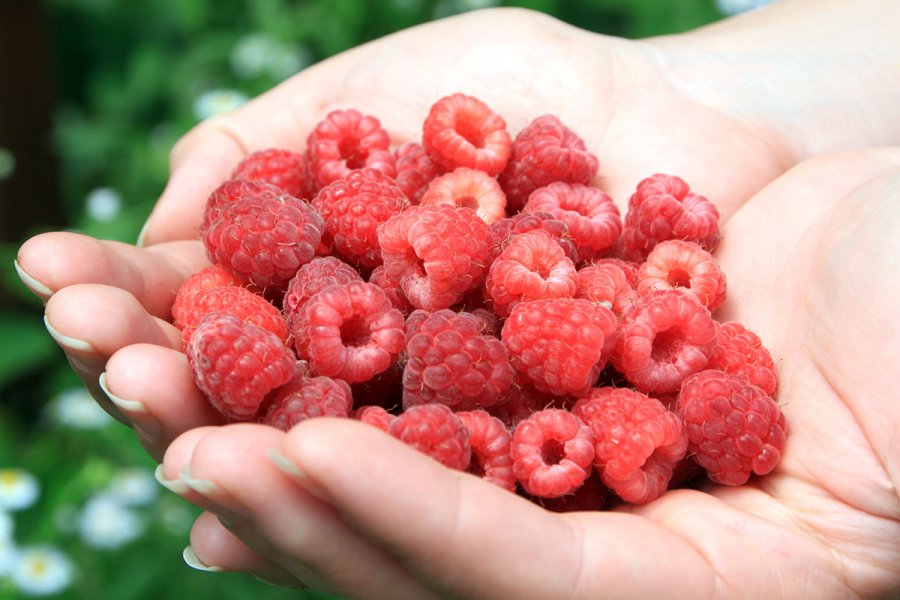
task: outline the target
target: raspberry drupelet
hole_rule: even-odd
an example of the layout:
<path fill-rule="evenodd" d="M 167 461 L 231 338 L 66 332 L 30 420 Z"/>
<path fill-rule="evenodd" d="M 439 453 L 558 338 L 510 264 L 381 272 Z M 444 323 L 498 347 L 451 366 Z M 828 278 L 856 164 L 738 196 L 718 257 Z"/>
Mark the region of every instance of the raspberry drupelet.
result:
<path fill-rule="evenodd" d="M 280 148 L 269 148 L 251 153 L 237 165 L 231 175 L 231 179 L 243 179 L 270 184 L 291 195 L 300 198 L 309 198 L 309 188 L 306 177 L 306 166 L 303 154 Z"/>
<path fill-rule="evenodd" d="M 481 171 L 464 167 L 460 167 L 431 181 L 420 200 L 420 205 L 437 204 L 452 204 L 473 209 L 486 223 L 491 224 L 505 217 L 506 198 L 495 178 Z"/>
<path fill-rule="evenodd" d="M 652 291 L 676 288 L 682 288 L 694 293 L 703 305 L 712 313 L 724 302 L 726 295 L 726 279 L 714 257 L 696 243 L 679 240 L 666 240 L 655 246 L 639 269 L 637 291 L 642 296 Z"/>
<path fill-rule="evenodd" d="M 392 420 L 388 429 L 388 433 L 410 446 L 452 469 L 466 470 L 470 464 L 471 454 L 469 431 L 461 419 L 447 406 L 440 404 L 426 404 L 411 407 Z"/>
<path fill-rule="evenodd" d="M 432 106 L 423 124 L 422 144 L 429 157 L 442 168 L 449 172 L 462 166 L 483 171 L 492 176 L 496 176 L 506 167 L 510 154 L 511 139 L 504 120 L 482 101 L 474 97 L 458 93 L 441 98 Z"/>

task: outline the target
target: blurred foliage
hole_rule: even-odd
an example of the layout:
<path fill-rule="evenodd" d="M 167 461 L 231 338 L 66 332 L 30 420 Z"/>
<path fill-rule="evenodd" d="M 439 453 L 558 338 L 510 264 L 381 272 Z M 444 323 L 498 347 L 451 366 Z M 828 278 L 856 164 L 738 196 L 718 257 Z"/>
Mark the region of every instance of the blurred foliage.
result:
<path fill-rule="evenodd" d="M 54 141 L 62 168 L 60 183 L 66 218 L 71 228 L 100 238 L 133 241 L 166 180 L 168 153 L 177 139 L 206 115 L 264 91 L 303 67 L 358 44 L 431 19 L 498 4 L 489 0 L 131 0 L 46 0 L 45 10 L 53 44 L 58 96 Z M 129 430 L 112 422 L 94 430 L 48 418 L 48 402 L 79 384 L 40 323 L 41 304 L 28 294 L 11 270 L 1 272 L 0 295 L 14 300 L 9 310 L 0 311 L 0 335 L 11 350 L 0 354 L 0 467 L 22 468 L 37 477 L 43 488 L 36 505 L 14 514 L 16 545 L 51 543 L 74 560 L 75 580 L 58 597 L 127 599 L 162 598 L 318 598 L 319 594 L 276 589 L 243 575 L 199 573 L 185 567 L 180 554 L 197 511 L 166 492 L 140 514 L 148 526 L 140 538 L 111 551 L 90 548 L 75 530 L 81 507 L 123 467 L 154 467 Z M 634 38 L 687 30 L 720 18 L 711 0 L 525 0 L 501 4 L 533 8 L 592 31 Z M 0 600 L 20 597 L 0 566 Z M 0 258 L 9 266 L 16 248 L 0 247 Z M 180 512 L 182 523 L 173 522 L 171 515 Z"/>

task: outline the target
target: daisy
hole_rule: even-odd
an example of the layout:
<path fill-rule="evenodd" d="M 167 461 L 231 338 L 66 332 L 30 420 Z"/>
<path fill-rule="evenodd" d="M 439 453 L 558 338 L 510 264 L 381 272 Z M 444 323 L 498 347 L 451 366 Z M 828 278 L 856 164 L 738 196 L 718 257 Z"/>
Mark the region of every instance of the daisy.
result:
<path fill-rule="evenodd" d="M 59 550 L 51 546 L 38 546 L 22 549 L 18 552 L 10 573 L 12 582 L 23 594 L 31 596 L 43 596 L 55 594 L 67 588 L 71 583 L 73 575 L 73 566 L 71 560 Z"/>
<path fill-rule="evenodd" d="M 0 510 L 9 511 L 15 511 L 25 509 L 33 505 L 39 496 L 40 488 L 37 478 L 25 470 L 13 468 L 0 469 Z"/>

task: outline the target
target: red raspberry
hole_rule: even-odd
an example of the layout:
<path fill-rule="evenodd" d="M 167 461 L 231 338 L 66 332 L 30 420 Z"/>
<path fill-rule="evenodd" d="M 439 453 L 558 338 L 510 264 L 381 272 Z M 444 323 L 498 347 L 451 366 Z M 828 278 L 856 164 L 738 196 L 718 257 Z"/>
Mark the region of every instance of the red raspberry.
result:
<path fill-rule="evenodd" d="M 555 182 L 564 182 L 588 185 L 597 173 L 598 167 L 597 158 L 587 150 L 581 138 L 562 123 L 558 117 L 548 114 L 536 118 L 524 129 L 519 132 L 511 146 L 511 157 L 506 168 L 499 176 L 499 181 L 506 195 L 510 210 L 519 210 L 524 206 L 530 194 L 537 189 Z"/>
<path fill-rule="evenodd" d="M 385 432 L 388 432 L 391 422 L 396 418 L 381 406 L 375 405 L 363 405 L 353 413 L 353 418 L 357 419 L 364 423 L 371 425 Z"/>
<path fill-rule="evenodd" d="M 536 412 L 517 426 L 514 432 L 510 452 L 513 462 L 513 472 L 525 491 L 536 497 L 553 498 L 573 493 L 584 483 L 590 473 L 594 454 L 594 445 L 591 431 L 578 417 L 563 409 L 548 409 Z"/>
<path fill-rule="evenodd" d="M 314 256 L 324 230 L 324 220 L 308 203 L 288 195 L 273 197 L 261 196 L 245 196 L 227 205 L 222 212 L 220 218 L 204 233 L 203 240 L 211 261 L 219 264 L 230 270 L 244 281 L 264 289 L 269 288 L 283 291 L 300 266 L 310 261 Z"/>
<path fill-rule="evenodd" d="M 383 291 L 375 285 L 360 281 L 330 286 L 311 297 L 293 317 L 293 330 L 298 356 L 307 360 L 313 373 L 343 380 L 351 384 L 370 380 L 376 375 L 389 369 L 403 349 L 405 336 L 403 318 L 399 311 L 393 308 Z"/>
<path fill-rule="evenodd" d="M 395 159 L 390 150 L 390 137 L 387 131 L 382 128 L 378 119 L 372 116 L 365 115 L 354 109 L 332 111 L 316 126 L 307 139 L 306 161 L 309 172 L 308 179 L 314 191 L 346 175 L 352 170 L 367 167 L 375 169 L 390 177 L 396 174 Z"/>
<path fill-rule="evenodd" d="M 269 406 L 261 422 L 286 432 L 296 424 L 305 420 L 318 417 L 348 417 L 353 404 L 353 400 L 350 388 L 346 382 L 322 376 L 309 378 L 296 376 L 291 381 L 270 393 Z"/>
<path fill-rule="evenodd" d="M 669 411 L 659 402 L 642 393 L 625 388 L 593 388 L 589 395 L 578 400 L 571 411 L 589 425 L 594 436 L 595 452 L 594 464 L 604 483 L 625 501 L 637 504 L 645 504 L 659 497 L 666 491 L 675 467 L 685 455 L 689 443 L 681 421 L 675 413 Z"/>
<path fill-rule="evenodd" d="M 612 257 L 605 257 L 592 260 L 590 266 L 597 266 L 607 264 L 611 264 L 620 268 L 623 272 L 629 285 L 636 290 L 638 282 L 638 271 L 641 263 L 634 262 Z"/>
<path fill-rule="evenodd" d="M 511 364 L 540 390 L 559 395 L 584 393 L 596 382 L 605 361 L 603 351 L 605 343 L 616 329 L 617 319 L 610 309 L 583 299 L 549 299 L 518 303 L 503 326 L 501 338 L 509 353 Z"/>
<path fill-rule="evenodd" d="M 496 314 L 501 317 L 508 316 L 510 312 L 518 303 L 545 298 L 562 298 L 573 297 L 577 288 L 577 275 L 575 266 L 550 235 L 541 230 L 534 230 L 514 237 L 491 265 L 485 283 L 485 289 Z"/>
<path fill-rule="evenodd" d="M 499 339 L 500 329 L 499 318 L 492 312 L 483 308 L 475 308 L 468 313 L 480 320 L 480 330 L 483 335 L 494 337 Z"/>
<path fill-rule="evenodd" d="M 785 417 L 773 399 L 759 388 L 747 382 L 746 378 L 716 370 L 705 370 L 686 379 L 681 387 L 677 410 L 684 422 L 690 443 L 689 451 L 713 481 L 725 485 L 743 485 L 753 474 L 764 475 L 773 470 L 784 451 L 787 428 Z"/>
<path fill-rule="evenodd" d="M 308 198 L 308 187 L 306 179 L 306 167 L 303 154 L 277 148 L 271 148 L 253 152 L 241 161 L 231 174 L 231 179 L 243 179 L 270 184 L 291 195 L 300 198 Z"/>
<path fill-rule="evenodd" d="M 554 498 L 531 498 L 547 510 L 560 513 L 601 510 L 606 502 L 609 492 L 608 488 L 604 485 L 596 473 L 592 473 L 574 493 Z"/>
<path fill-rule="evenodd" d="M 442 404 L 426 404 L 409 408 L 391 422 L 388 433 L 421 452 L 428 455 L 449 468 L 466 471 L 470 463 L 471 453 L 468 430 L 460 418 L 455 415 L 450 408 Z"/>
<path fill-rule="evenodd" d="M 496 338 L 482 334 L 483 320 L 466 312 L 458 313 L 446 308 L 430 314 L 419 322 L 420 316 L 414 313 L 412 326 L 408 325 L 406 348 L 407 362 L 403 377 L 403 406 L 407 408 L 415 405 L 439 402 L 457 410 L 469 410 L 498 403 L 504 396 L 511 383 L 514 372 L 502 343 Z"/>
<path fill-rule="evenodd" d="M 201 270 L 188 277 L 180 286 L 176 294 L 172 309 L 173 323 L 182 330 L 185 317 L 184 312 L 190 312 L 197 295 L 206 290 L 217 287 L 232 286 L 239 286 L 243 283 L 229 271 L 218 265 L 212 265 Z"/>
<path fill-rule="evenodd" d="M 382 261 L 376 233 L 379 226 L 408 206 L 409 202 L 401 189 L 394 184 L 393 180 L 375 169 L 357 169 L 323 187 L 312 200 L 312 204 L 325 219 L 325 234 L 323 241 L 349 262 L 365 267 L 374 267 L 380 265 Z"/>
<path fill-rule="evenodd" d="M 200 228 L 201 237 L 203 237 L 213 224 L 218 221 L 223 210 L 228 206 L 238 200 L 250 197 L 271 198 L 277 198 L 285 193 L 279 188 L 266 182 L 243 179 L 229 179 L 223 183 L 211 193 L 207 200 Z"/>
<path fill-rule="evenodd" d="M 296 358 L 277 336 L 251 323 L 245 323 L 235 316 L 213 313 L 204 319 L 195 331 L 186 350 L 188 361 L 197 385 L 214 407 L 231 420 L 249 420 L 255 417 L 269 392 L 289 381 L 293 377 Z"/>
<path fill-rule="evenodd" d="M 516 477 L 512 469 L 512 459 L 510 455 L 511 435 L 502 422 L 483 410 L 456 412 L 457 416 L 469 431 L 472 456 L 468 471 L 500 487 L 512 492 L 516 491 Z"/>
<path fill-rule="evenodd" d="M 521 373 L 516 372 L 511 385 L 504 399 L 499 403 L 488 408 L 488 411 L 512 430 L 522 421 L 530 417 L 533 413 L 546 408 L 558 407 L 560 398 L 549 393 L 538 390 Z"/>
<path fill-rule="evenodd" d="M 432 311 L 447 308 L 461 300 L 465 294 L 476 288 L 484 279 L 490 259 L 490 237 L 488 225 L 470 209 L 446 205 L 413 206 L 393 217 L 380 227 L 378 234 L 387 277 L 398 281 L 405 296 L 414 307 Z"/>
<path fill-rule="evenodd" d="M 577 273 L 578 286 L 574 297 L 582 298 L 609 306 L 618 317 L 622 317 L 638 298 L 638 294 L 628 283 L 626 274 L 621 268 L 611 263 L 605 263 L 582 267 Z"/>
<path fill-rule="evenodd" d="M 388 410 L 392 410 L 400 406 L 402 402 L 402 379 L 405 362 L 404 352 L 400 353 L 398 360 L 385 371 L 364 382 L 351 384 L 351 389 L 355 405 L 359 406 L 366 405 L 378 405 Z"/>
<path fill-rule="evenodd" d="M 551 235 L 564 251 L 569 259 L 574 263 L 578 261 L 578 255 L 577 250 L 569 235 L 568 226 L 548 213 L 536 211 L 527 213 L 520 213 L 497 221 L 491 225 L 492 247 L 492 254 L 495 259 L 500 253 L 516 235 L 534 230 L 542 230 Z"/>
<path fill-rule="evenodd" d="M 383 290 L 394 307 L 401 311 L 401 313 L 407 314 L 414 309 L 405 296 L 404 296 L 399 284 L 399 279 L 395 279 L 389 276 L 383 265 L 380 265 L 373 269 L 369 276 L 368 282 L 378 286 Z"/>
<path fill-rule="evenodd" d="M 510 155 L 511 140 L 504 119 L 495 113 L 483 102 L 477 98 L 457 93 L 442 98 L 432 106 L 423 124 L 422 143 L 429 157 L 437 164 L 449 172 L 461 166 L 483 171 L 494 177 L 504 170 Z"/>
<path fill-rule="evenodd" d="M 763 345 L 759 337 L 738 322 L 727 322 L 719 325 L 716 341 L 709 363 L 709 368 L 743 376 L 752 384 L 760 388 L 768 395 L 774 397 L 777 386 L 774 361 L 770 353 Z"/>
<path fill-rule="evenodd" d="M 461 167 L 449 173 L 440 176 L 432 180 L 420 201 L 420 205 L 439 204 L 450 204 L 472 208 L 486 223 L 491 224 L 505 217 L 506 199 L 496 179 L 482 171 Z"/>
<path fill-rule="evenodd" d="M 408 142 L 403 144 L 394 151 L 396 162 L 396 183 L 413 204 L 419 204 L 421 198 L 432 180 L 444 173 L 444 169 L 440 167 L 429 158 L 423 146 L 416 142 Z"/>
<path fill-rule="evenodd" d="M 180 312 L 181 320 L 175 324 L 182 330 L 182 341 L 185 348 L 196 328 L 206 316 L 215 312 L 234 316 L 247 323 L 251 323 L 274 334 L 286 345 L 290 345 L 290 331 L 287 323 L 281 312 L 262 297 L 240 286 L 222 286 L 200 291 L 190 304 L 183 305 Z"/>
<path fill-rule="evenodd" d="M 310 298 L 320 291 L 332 285 L 349 283 L 363 280 L 354 268 L 335 257 L 330 256 L 316 257 L 308 263 L 300 267 L 289 283 L 282 304 L 282 309 L 289 324 L 297 312 Z"/>
<path fill-rule="evenodd" d="M 642 261 L 658 242 L 673 239 L 698 242 L 704 249 L 713 252 L 719 240 L 718 222 L 719 214 L 715 206 L 704 197 L 690 192 L 689 186 L 681 179 L 672 175 L 657 174 L 640 182 L 635 193 L 630 197 L 622 237 L 622 256 L 629 260 Z"/>
<path fill-rule="evenodd" d="M 724 302 L 726 295 L 726 279 L 714 257 L 695 243 L 678 240 L 668 240 L 659 243 L 653 248 L 640 268 L 638 274 L 638 294 L 645 295 L 652 291 L 676 288 L 683 288 L 689 290 L 697 296 L 701 303 L 711 311 L 715 311 Z"/>
<path fill-rule="evenodd" d="M 684 291 L 672 289 L 653 292 L 641 298 L 625 315 L 617 332 L 611 359 L 614 366 L 639 390 L 646 393 L 676 391 L 686 377 L 706 368 L 715 342 L 716 324 L 707 309 L 701 305 L 694 295 Z"/>
<path fill-rule="evenodd" d="M 610 196 L 596 188 L 582 185 L 557 182 L 535 190 L 530 196 L 523 210 L 527 212 L 538 211 L 550 213 L 556 218 L 566 223 L 571 237 L 578 251 L 579 260 L 583 262 L 589 261 L 611 250 L 622 230 L 622 221 L 617 207 Z"/>

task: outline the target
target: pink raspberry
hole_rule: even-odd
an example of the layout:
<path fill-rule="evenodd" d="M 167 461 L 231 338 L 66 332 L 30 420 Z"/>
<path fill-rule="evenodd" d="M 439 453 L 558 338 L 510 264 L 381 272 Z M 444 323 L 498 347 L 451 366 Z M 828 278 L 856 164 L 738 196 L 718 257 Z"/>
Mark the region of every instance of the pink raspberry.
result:
<path fill-rule="evenodd" d="M 522 421 L 530 417 L 533 413 L 543 409 L 559 406 L 560 397 L 547 392 L 540 391 L 520 373 L 516 372 L 511 385 L 504 399 L 499 403 L 486 409 L 512 430 Z"/>
<path fill-rule="evenodd" d="M 645 295 L 652 291 L 676 288 L 683 288 L 692 292 L 710 312 L 715 311 L 724 302 L 726 295 L 726 279 L 714 257 L 694 242 L 687 242 L 680 240 L 667 240 L 657 244 L 650 252 L 638 273 L 638 294 Z"/>
<path fill-rule="evenodd" d="M 211 288 L 229 286 L 241 286 L 243 282 L 230 272 L 219 265 L 212 265 L 190 275 L 180 286 L 175 297 L 171 312 L 176 326 L 182 329 L 187 313 L 191 312 L 194 300 L 198 294 Z"/>
<path fill-rule="evenodd" d="M 457 410 L 469 410 L 498 403 L 504 396 L 512 381 L 513 373 L 506 351 L 499 339 L 482 334 L 483 320 L 468 313 L 444 309 L 429 314 L 422 319 L 415 313 L 411 327 L 408 319 L 406 345 L 407 362 L 403 377 L 403 407 L 439 402 Z"/>
<path fill-rule="evenodd" d="M 681 387 L 677 410 L 684 422 L 689 440 L 689 451 L 714 482 L 734 486 L 744 484 L 752 474 L 764 475 L 772 471 L 780 459 L 785 447 L 787 424 L 784 416 L 773 399 L 759 388 L 747 382 L 746 378 L 716 370 L 705 370 L 686 379 Z"/>
<path fill-rule="evenodd" d="M 536 412 L 517 426 L 513 434 L 510 452 L 513 462 L 513 472 L 525 491 L 534 496 L 545 498 L 553 498 L 573 493 L 580 488 L 590 473 L 594 454 L 594 441 L 589 427 L 573 414 L 561 409 L 549 409 Z"/>
<path fill-rule="evenodd" d="M 414 309 L 402 291 L 399 284 L 399 279 L 388 276 L 388 273 L 382 264 L 373 269 L 368 278 L 368 282 L 378 286 L 384 291 L 394 307 L 401 311 L 401 313 L 407 314 Z"/>
<path fill-rule="evenodd" d="M 719 325 L 716 340 L 708 366 L 711 369 L 718 369 L 726 373 L 744 376 L 752 384 L 760 388 L 768 395 L 774 397 L 777 387 L 774 361 L 770 353 L 756 334 L 737 322 L 727 322 Z"/>
<path fill-rule="evenodd" d="M 308 263 L 300 267 L 289 283 L 282 302 L 282 309 L 288 322 L 292 322 L 294 316 L 307 301 L 318 292 L 332 285 L 349 283 L 363 280 L 354 268 L 335 257 L 329 256 L 315 257 Z"/>
<path fill-rule="evenodd" d="M 595 383 L 605 362 L 604 345 L 616 329 L 617 319 L 610 309 L 583 299 L 547 299 L 518 303 L 503 326 L 501 338 L 509 353 L 511 365 L 539 390 L 559 395 L 584 393 Z"/>
<path fill-rule="evenodd" d="M 624 316 L 617 332 L 611 358 L 613 365 L 639 390 L 646 393 L 677 391 L 686 377 L 706 368 L 714 346 L 716 335 L 716 324 L 707 309 L 701 305 L 694 295 L 684 291 L 672 289 L 652 292 L 637 301 Z"/>
<path fill-rule="evenodd" d="M 625 501 L 637 504 L 645 504 L 659 497 L 666 491 L 675 467 L 686 454 L 688 440 L 681 421 L 675 413 L 669 411 L 659 402 L 642 393 L 625 388 L 607 388 L 593 388 L 588 395 L 578 400 L 571 412 L 588 424 L 594 437 L 595 451 L 594 464 L 604 483 Z"/>
<path fill-rule="evenodd" d="M 457 416 L 469 431 L 472 456 L 468 471 L 508 491 L 515 492 L 516 488 L 516 477 L 512 469 L 512 459 L 510 455 L 511 435 L 502 422 L 485 411 L 479 410 L 456 412 Z"/>
<path fill-rule="evenodd" d="M 298 356 L 307 360 L 313 373 L 343 380 L 351 384 L 367 381 L 391 367 L 404 347 L 404 324 L 402 314 L 392 306 L 382 290 L 374 285 L 360 281 L 327 287 L 310 298 L 294 316 L 293 329 Z"/>
<path fill-rule="evenodd" d="M 223 183 L 211 193 L 207 200 L 200 228 L 200 234 L 202 238 L 213 224 L 219 220 L 224 209 L 236 201 L 250 197 L 265 198 L 277 198 L 286 193 L 276 186 L 262 181 L 256 181 L 245 179 L 229 179 Z"/>
<path fill-rule="evenodd" d="M 301 198 L 308 198 L 308 187 L 306 179 L 306 166 L 303 154 L 279 148 L 271 148 L 253 152 L 240 162 L 231 174 L 231 179 L 245 179 L 273 185 L 289 195 Z"/>
<path fill-rule="evenodd" d="M 591 266 L 597 266 L 609 264 L 619 267 L 623 272 L 629 285 L 636 290 L 638 282 L 638 271 L 641 263 L 634 262 L 612 257 L 604 257 L 602 258 L 597 258 L 591 261 Z"/>
<path fill-rule="evenodd" d="M 405 296 L 414 307 L 432 311 L 447 308 L 461 300 L 465 294 L 475 289 L 484 279 L 490 259 L 490 235 L 488 225 L 471 209 L 446 205 L 414 206 L 389 219 L 377 232 L 387 276 L 398 281 Z"/>
<path fill-rule="evenodd" d="M 261 422 L 286 432 L 297 424 L 308 419 L 320 417 L 348 417 L 353 403 L 350 387 L 346 382 L 322 376 L 309 378 L 296 376 L 291 381 L 272 392 L 269 399 L 270 404 Z"/>
<path fill-rule="evenodd" d="M 244 281 L 264 289 L 268 288 L 283 291 L 298 269 L 314 257 L 324 230 L 324 220 L 308 203 L 288 195 L 275 197 L 260 195 L 256 196 L 245 196 L 227 205 L 223 210 L 219 219 L 212 224 L 204 234 L 203 238 L 210 260 L 230 270 Z"/>
<path fill-rule="evenodd" d="M 380 265 L 382 261 L 377 238 L 377 230 L 380 225 L 410 205 L 400 188 L 395 185 L 392 179 L 375 169 L 357 169 L 323 187 L 312 200 L 313 207 L 321 214 L 325 221 L 324 243 L 333 247 L 334 251 L 351 263 L 365 267 L 374 267 Z"/>
<path fill-rule="evenodd" d="M 419 204 L 422 196 L 433 179 L 444 173 L 444 169 L 440 167 L 429 158 L 423 146 L 416 142 L 407 142 L 398 147 L 394 152 L 396 163 L 396 183 L 413 204 Z"/>
<path fill-rule="evenodd" d="M 603 263 L 584 267 L 578 270 L 577 275 L 578 286 L 575 294 L 575 298 L 582 298 L 609 306 L 618 317 L 623 316 L 639 296 L 628 282 L 626 274 L 621 268 L 611 263 Z"/>
<path fill-rule="evenodd" d="M 420 201 L 420 205 L 439 204 L 449 204 L 471 208 L 487 223 L 491 224 L 505 217 L 506 198 L 495 178 L 482 171 L 461 167 L 451 172 L 440 176 L 432 180 Z"/>
<path fill-rule="evenodd" d="M 443 169 L 451 171 L 459 167 L 467 167 L 483 171 L 492 176 L 496 176 L 505 168 L 510 155 L 511 139 L 507 131 L 504 119 L 495 113 L 483 102 L 477 98 L 458 93 L 442 98 L 432 106 L 423 124 L 422 144 L 430 158 Z"/>
<path fill-rule="evenodd" d="M 389 410 L 393 410 L 402 404 L 402 379 L 405 362 L 404 352 L 401 352 L 397 359 L 387 370 L 376 375 L 369 380 L 351 385 L 355 405 L 359 406 L 366 405 L 378 405 Z"/>
<path fill-rule="evenodd" d="M 569 235 L 568 226 L 548 213 L 536 211 L 528 213 L 523 212 L 498 220 L 491 225 L 492 247 L 492 254 L 495 259 L 514 237 L 519 234 L 534 230 L 542 230 L 551 235 L 564 251 L 569 259 L 574 263 L 578 261 L 578 255 L 577 250 Z"/>
<path fill-rule="evenodd" d="M 306 155 L 307 167 L 309 171 L 308 178 L 314 191 L 346 175 L 352 170 L 366 167 L 375 169 L 390 177 L 394 177 L 396 173 L 395 159 L 390 150 L 390 137 L 387 131 L 382 128 L 378 119 L 372 116 L 365 115 L 354 109 L 332 111 L 318 124 L 308 137 Z"/>
<path fill-rule="evenodd" d="M 381 406 L 375 405 L 364 405 L 354 411 L 353 418 L 365 423 L 373 426 L 387 433 L 391 424 L 395 417 Z"/>
<path fill-rule="evenodd" d="M 548 114 L 536 118 L 524 129 L 519 132 L 511 146 L 511 157 L 505 169 L 499 176 L 499 181 L 507 197 L 509 210 L 519 210 L 524 206 L 530 194 L 537 189 L 555 182 L 564 182 L 588 185 L 597 173 L 598 167 L 597 158 L 587 150 L 581 138 L 562 123 L 558 117 Z"/>
<path fill-rule="evenodd" d="M 296 357 L 275 334 L 250 323 L 245 323 L 235 316 L 213 313 L 203 320 L 192 335 L 186 351 L 189 365 L 198 388 L 204 393 L 211 405 L 232 421 L 253 420 L 270 391 L 288 382 L 293 376 Z"/>
<path fill-rule="evenodd" d="M 470 464 L 471 452 L 468 430 L 460 418 L 448 407 L 442 404 L 426 404 L 409 408 L 391 422 L 388 433 L 410 446 L 452 469 L 466 470 Z"/>
<path fill-rule="evenodd" d="M 551 236 L 542 230 L 534 230 L 514 237 L 491 265 L 485 283 L 485 290 L 497 315 L 503 317 L 508 316 L 511 310 L 520 302 L 546 298 L 565 298 L 574 296 L 578 283 L 575 266 Z"/>
<path fill-rule="evenodd" d="M 611 250 L 622 230 L 622 223 L 619 211 L 611 197 L 597 188 L 576 184 L 557 182 L 535 190 L 528 199 L 523 210 L 527 212 L 538 211 L 549 213 L 567 224 L 570 236 L 578 250 L 579 260 L 583 262 L 589 261 Z"/>
<path fill-rule="evenodd" d="M 610 494 L 609 490 L 602 482 L 597 474 L 593 472 L 574 493 L 554 498 L 533 498 L 531 499 L 549 511 L 560 513 L 602 510 Z"/>
<path fill-rule="evenodd" d="M 636 192 L 630 197 L 622 237 L 622 258 L 641 262 L 658 242 L 673 239 L 696 242 L 712 253 L 719 240 L 718 224 L 719 214 L 715 206 L 704 197 L 691 192 L 689 186 L 681 179 L 672 175 L 656 174 L 638 183 Z"/>

